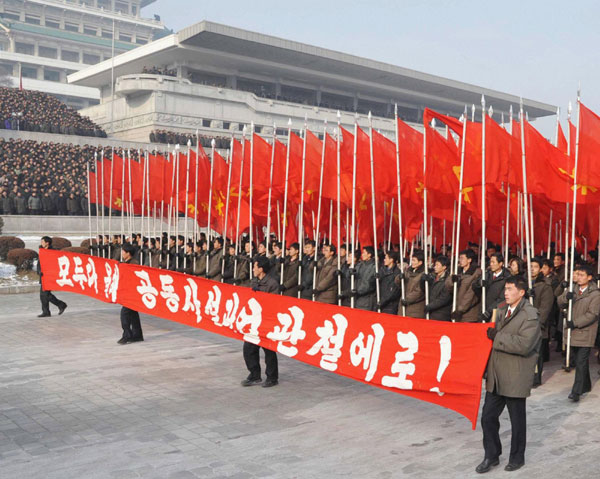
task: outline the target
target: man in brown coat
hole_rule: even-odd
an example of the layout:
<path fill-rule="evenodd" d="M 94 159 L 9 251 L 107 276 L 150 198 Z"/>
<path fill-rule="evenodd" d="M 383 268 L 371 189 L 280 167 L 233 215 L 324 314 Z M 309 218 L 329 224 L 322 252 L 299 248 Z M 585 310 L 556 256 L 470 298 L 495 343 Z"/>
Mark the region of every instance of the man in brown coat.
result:
<path fill-rule="evenodd" d="M 591 380 L 589 370 L 589 358 L 591 349 L 594 345 L 598 328 L 598 316 L 600 312 L 600 291 L 592 280 L 592 267 L 588 265 L 577 265 L 574 270 L 573 279 L 576 286 L 573 292 L 564 291 L 558 299 L 558 305 L 562 308 L 568 307 L 568 301 L 573 301 L 571 320 L 567 322 L 567 326 L 564 331 L 564 336 L 563 340 L 566 344 L 568 331 L 571 331 L 571 356 L 576 368 L 574 383 L 569 398 L 574 402 L 579 401 L 581 395 L 591 390 Z"/>
<path fill-rule="evenodd" d="M 424 257 L 423 253 L 419 251 L 414 253 L 411 259 L 411 265 L 404 274 L 405 288 L 405 298 L 400 300 L 398 314 L 402 316 L 402 306 L 404 306 L 406 311 L 406 317 L 421 318 L 425 318 L 425 297 L 422 279 L 424 272 Z M 402 280 L 400 275 L 395 278 L 397 283 Z"/>
<path fill-rule="evenodd" d="M 323 257 L 318 261 L 315 287 L 313 292 L 316 301 L 331 304 L 336 304 L 337 300 L 337 277 L 335 273 L 337 269 L 336 249 L 334 245 L 329 245 L 325 244 L 322 249 Z"/>
<path fill-rule="evenodd" d="M 481 276 L 481 271 L 476 264 L 476 255 L 472 249 L 467 249 L 459 252 L 459 274 L 449 276 L 446 281 L 446 285 L 450 291 L 453 291 L 454 283 L 458 283 L 457 292 L 456 308 L 451 314 L 451 319 L 458 322 L 478 322 L 481 309 L 481 303 L 480 298 L 473 289 L 473 282 L 478 280 Z"/>
<path fill-rule="evenodd" d="M 289 248 L 289 255 L 285 260 L 283 272 L 283 275 L 280 282 L 280 291 L 283 295 L 297 298 L 298 294 L 299 249 L 299 243 L 292 243 Z"/>
<path fill-rule="evenodd" d="M 542 270 L 543 259 L 536 257 L 531 260 L 531 272 L 533 283 L 533 291 L 529 293 L 533 298 L 533 305 L 538 310 L 540 326 L 542 334 L 542 340 L 533 387 L 539 387 L 542 383 L 542 375 L 544 359 L 544 351 L 548 351 L 548 329 L 555 299 L 550 280 L 543 275 Z"/>
<path fill-rule="evenodd" d="M 505 471 L 515 471 L 525 464 L 526 432 L 526 398 L 530 395 L 541 338 L 541 334 L 537 311 L 525 297 L 527 282 L 521 276 L 514 276 L 506 280 L 505 289 L 506 304 L 499 308 L 495 327 L 488 327 L 487 334 L 493 343 L 486 374 L 486 393 L 481 419 L 485 455 L 484 459 L 476 468 L 476 472 L 485 473 L 498 464 L 502 449 L 499 433 L 499 418 L 506 405 L 511 422 L 511 445 L 509 461 Z"/>

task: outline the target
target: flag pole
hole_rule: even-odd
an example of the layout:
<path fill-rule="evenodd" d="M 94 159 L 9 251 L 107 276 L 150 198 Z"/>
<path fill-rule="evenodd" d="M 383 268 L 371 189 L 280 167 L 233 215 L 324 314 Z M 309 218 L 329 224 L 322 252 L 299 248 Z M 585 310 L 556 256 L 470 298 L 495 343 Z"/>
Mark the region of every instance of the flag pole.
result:
<path fill-rule="evenodd" d="M 109 197 L 109 202 L 110 206 L 109 208 L 108 229 L 108 233 L 111 240 L 112 240 L 112 211 L 113 207 L 112 196 L 113 186 L 114 164 L 114 147 L 112 147 L 111 166 L 110 184 Z"/>
<path fill-rule="evenodd" d="M 121 206 L 120 204 L 121 212 L 121 236 L 120 240 L 123 246 L 124 243 L 125 229 L 125 207 L 126 203 L 125 196 L 125 190 L 126 168 L 126 159 L 124 149 L 121 154 L 122 154 L 122 170 L 121 187 L 122 185 L 121 192 Z M 120 257 L 120 261 L 122 261 L 122 248 L 121 250 Z"/>
<path fill-rule="evenodd" d="M 319 246 L 320 224 L 321 217 L 322 195 L 323 184 L 324 166 L 326 147 L 327 121 L 325 118 L 323 129 L 323 135 L 322 150 L 320 170 L 319 191 L 317 210 L 317 217 L 316 226 L 315 239 L 317 250 Z M 316 260 L 313 269 L 313 291 L 315 290 L 316 286 L 317 269 Z M 315 295 L 313 292 L 312 296 L 312 300 L 315 301 Z M 315 253 L 315 259 L 317 256 Z M 331 207 L 330 212 L 331 214 Z M 331 226 L 331 220 L 330 223 Z"/>
<path fill-rule="evenodd" d="M 172 228 L 173 201 L 173 191 L 175 188 L 176 169 L 175 150 L 174 148 L 172 155 L 173 166 L 172 167 L 171 189 L 171 193 L 169 201 L 168 212 L 168 225 L 167 248 L 167 269 L 170 269 L 170 250 L 168 245 L 170 240 Z M 171 155 L 171 152 L 168 153 Z M 176 241 L 175 246 L 176 248 Z"/>
<path fill-rule="evenodd" d="M 450 264 L 450 270 L 453 275 L 454 272 L 454 251 L 455 245 L 453 244 L 456 236 L 456 214 L 457 204 L 456 200 L 454 200 L 453 205 L 453 215 L 452 230 L 451 243 Z"/>
<path fill-rule="evenodd" d="M 281 201 L 277 200 L 277 233 L 278 241 L 281 241 L 281 217 L 280 206 L 280 202 Z M 283 253 L 284 255 L 285 257 L 285 253 Z"/>
<path fill-rule="evenodd" d="M 245 142 L 246 126 L 244 125 L 242 132 L 242 148 L 240 166 L 238 195 L 238 199 L 236 221 L 236 234 L 235 238 L 236 252 L 236 257 L 234 261 L 234 279 L 237 274 L 237 267 L 238 261 L 237 257 L 240 253 L 239 242 L 239 236 L 240 214 L 242 194 L 243 167 L 244 163 L 245 151 Z M 233 154 L 232 156 L 232 163 L 233 161 Z M 234 140 L 232 137 L 232 143 Z"/>
<path fill-rule="evenodd" d="M 187 270 L 188 264 L 188 255 L 185 254 L 185 249 L 188 242 L 188 209 L 189 188 L 190 170 L 191 148 L 191 139 L 188 139 L 187 146 L 188 147 L 186 165 L 186 190 L 185 195 L 184 232 L 184 246 L 183 244 L 184 252 L 184 271 Z M 195 188 L 197 190 L 197 184 Z"/>
<path fill-rule="evenodd" d="M 179 155 L 180 145 L 176 143 L 175 148 L 175 157 L 176 179 L 175 187 L 176 189 L 176 196 L 175 207 L 173 213 L 174 217 L 175 237 L 175 260 L 176 270 L 179 270 L 179 249 L 177 243 L 179 239 L 179 208 L 180 196 L 179 192 L 180 176 L 180 153 Z"/>
<path fill-rule="evenodd" d="M 577 118 L 576 140 L 575 147 L 575 159 L 573 175 L 573 202 L 571 222 L 570 264 L 569 287 L 569 292 L 573 293 L 573 278 L 575 254 L 575 241 L 576 219 L 576 214 L 578 179 L 579 142 L 580 140 L 581 110 L 580 89 L 577 94 L 577 110 L 578 108 Z M 570 371 L 570 358 L 571 336 L 571 329 L 567 327 L 567 333 L 566 356 L 565 367 L 566 371 Z M 573 299 L 568 301 L 568 311 L 567 324 L 572 320 L 573 312 Z"/>
<path fill-rule="evenodd" d="M 370 135 L 369 135 L 371 184 L 371 202 L 372 212 L 373 232 L 373 236 L 375 260 L 376 297 L 377 312 L 381 312 L 381 307 L 380 303 L 381 295 L 380 288 L 379 267 L 378 246 L 377 235 L 376 212 L 375 188 L 374 169 L 373 135 L 372 116 L 371 112 L 369 111 L 368 115 Z"/>
<path fill-rule="evenodd" d="M 389 224 L 388 233 L 387 250 L 388 252 L 392 250 L 391 240 L 392 236 L 393 222 L 393 215 L 395 198 L 392 197 L 392 198 L 389 215 Z"/>
<path fill-rule="evenodd" d="M 286 154 L 285 180 L 284 183 L 284 198 L 283 203 L 282 236 L 281 236 L 283 256 L 285 256 L 286 233 L 287 221 L 288 188 L 289 168 L 291 144 L 291 129 L 292 123 L 291 118 L 288 121 L 288 138 Z M 283 284 L 284 280 L 284 261 L 281 261 L 280 270 L 280 289 Z"/>
<path fill-rule="evenodd" d="M 298 240 L 300 249 L 299 254 L 299 261 L 298 284 L 301 287 L 302 271 L 303 247 L 304 245 L 304 230 L 303 232 L 304 224 L 303 220 L 304 218 L 304 201 L 305 179 L 306 148 L 307 142 L 307 115 L 305 115 L 304 124 L 303 148 L 302 155 L 301 178 L 301 189 L 300 204 L 299 217 Z M 298 298 L 301 298 L 301 290 L 299 286 L 298 291 Z"/>
<path fill-rule="evenodd" d="M 535 256 L 535 238 L 534 234 L 535 228 L 534 230 L 533 198 L 531 192 L 529 195 L 530 206 L 529 204 L 529 212 L 530 222 L 531 234 L 530 239 L 531 237 L 531 252 L 532 256 Z"/>
<path fill-rule="evenodd" d="M 128 203 L 129 211 L 129 220 L 130 238 L 133 239 L 133 235 L 134 229 L 133 225 L 134 211 L 132 197 L 132 189 L 131 166 L 131 156 L 129 148 L 127 153 L 128 159 L 128 170 L 129 176 L 128 180 L 129 186 L 129 205 Z"/>
<path fill-rule="evenodd" d="M 267 219 L 266 228 L 265 243 L 267 251 L 266 252 L 267 257 L 271 256 L 270 255 L 269 243 L 270 237 L 271 221 L 272 199 L 273 176 L 274 168 L 274 164 L 276 143 L 277 139 L 276 130 L 276 125 L 274 122 L 273 127 L 272 143 L 271 158 L 270 169 L 268 198 L 267 211 Z"/>
<path fill-rule="evenodd" d="M 144 230 L 144 225 L 145 203 L 146 185 L 147 165 L 146 159 L 144 158 L 143 168 L 142 173 L 142 193 L 141 216 L 141 221 L 140 232 L 142 239 L 142 246 L 140 249 L 140 264 L 143 265 L 144 263 L 144 250 L 143 246 Z M 141 162 L 141 152 L 138 148 L 138 157 Z M 114 160 L 114 154 L 113 157 Z"/>
<path fill-rule="evenodd" d="M 551 243 L 552 236 L 553 222 L 552 223 L 553 217 L 553 209 L 551 209 L 550 212 L 549 224 L 548 239 L 548 245 L 546 254 L 546 258 L 549 260 L 550 259 Z"/>
<path fill-rule="evenodd" d="M 462 210 L 463 186 L 466 139 L 467 117 L 467 106 L 465 105 L 464 113 L 462 117 L 463 123 L 463 131 L 461 145 L 461 162 L 460 167 L 458 196 L 457 205 L 456 228 L 456 235 L 455 242 L 453 246 L 454 250 L 454 267 L 453 274 L 456 278 L 458 274 L 459 252 L 460 246 L 461 216 Z M 457 302 L 458 285 L 457 281 L 453 281 L 453 295 L 452 312 L 456 312 Z"/>
<path fill-rule="evenodd" d="M 208 196 L 209 194 L 208 203 L 207 233 L 207 238 L 209 243 L 207 251 L 210 251 L 211 222 L 212 205 L 213 189 L 214 167 L 215 159 L 215 150 L 216 142 L 214 138 L 211 141 L 211 159 L 210 174 Z M 205 258 L 206 262 L 206 277 L 208 277 L 209 265 L 209 254 L 206 254 Z"/>
<path fill-rule="evenodd" d="M 482 144 L 481 167 L 482 175 L 481 179 L 482 183 L 482 197 L 481 201 L 482 213 L 481 226 L 482 230 L 481 235 L 481 244 L 480 251 L 481 255 L 480 264 L 482 275 L 481 279 L 482 283 L 481 296 L 481 303 L 482 313 L 485 313 L 486 309 L 486 254 L 487 249 L 486 232 L 486 125 L 487 119 L 486 104 L 484 94 L 481 98 L 482 116 Z"/>
<path fill-rule="evenodd" d="M 250 244 L 253 245 L 253 230 L 252 232 L 253 224 L 253 175 L 254 145 L 254 141 L 255 127 L 254 122 L 251 122 L 250 132 L 251 136 L 250 141 L 250 154 L 249 177 L 249 236 Z M 252 279 L 253 277 L 253 269 L 251 264 L 249 270 L 249 278 Z"/>
<path fill-rule="evenodd" d="M 521 136 L 522 160 L 523 196 L 522 194 L 523 202 L 523 217 L 525 226 L 526 246 L 527 250 L 526 254 L 527 260 L 527 272 L 528 288 L 532 289 L 531 265 L 530 232 L 528 224 L 528 203 L 527 199 L 528 195 L 527 178 L 525 136 L 525 127 L 524 129 L 525 117 L 523 111 L 523 102 L 521 97 L 520 102 L 520 120 Z M 533 304 L 533 298 L 530 297 L 530 303 Z"/>
<path fill-rule="evenodd" d="M 398 105 L 395 103 L 395 143 L 396 165 L 397 189 L 398 226 L 399 232 L 399 261 L 402 266 L 404 260 L 405 250 L 403 235 L 402 222 L 401 184 L 400 164 L 399 141 L 399 136 Z M 401 289 L 401 299 L 405 300 L 405 286 L 404 281 L 400 281 Z M 402 305 L 402 314 L 406 315 L 406 309 L 404 305 Z M 400 267 L 401 271 L 402 267 Z"/>
<path fill-rule="evenodd" d="M 356 222 L 356 177 L 357 155 L 358 120 L 358 112 L 355 116 L 353 160 L 352 195 L 352 215 L 351 234 L 352 250 L 350 274 L 351 280 L 351 308 L 354 308 L 355 304 L 355 297 L 354 293 L 355 287 L 355 276 L 356 272 L 355 267 L 355 254 L 354 254 L 356 247 L 356 230 L 355 226 Z"/>
<path fill-rule="evenodd" d="M 104 245 L 105 239 L 105 209 L 104 186 L 104 163 L 105 165 L 104 158 L 104 147 L 101 152 L 102 173 L 101 178 L 101 185 L 102 193 L 101 191 L 102 211 L 101 229 L 102 239 L 102 251 L 101 256 L 106 258 L 105 253 Z"/>
<path fill-rule="evenodd" d="M 227 155 L 228 165 L 228 171 L 227 190 L 226 195 L 225 214 L 223 232 L 223 239 L 224 243 L 222 259 L 221 276 L 223 283 L 223 275 L 224 277 L 226 247 L 225 247 L 227 235 L 228 222 L 229 218 L 229 208 L 231 181 L 232 168 L 233 156 L 233 147 L 234 143 L 233 134 L 230 143 L 230 150 Z"/>
<path fill-rule="evenodd" d="M 99 208 L 98 193 L 98 153 L 97 149 L 94 153 L 94 159 L 95 181 L 95 205 L 96 227 L 96 237 L 98 237 L 100 233 L 99 215 L 98 206 Z M 98 248 L 97 253 L 99 257 L 101 255 L 100 248 L 101 246 L 100 241 L 97 240 L 97 246 Z"/>
<path fill-rule="evenodd" d="M 90 242 L 89 247 L 90 245 L 90 252 L 91 254 L 93 244 L 92 231 L 91 207 L 90 194 L 90 185 L 91 187 L 90 178 L 90 164 L 88 159 L 87 166 L 87 189 L 88 195 L 87 193 L 88 214 L 89 232 Z"/>
<path fill-rule="evenodd" d="M 337 300 L 337 304 L 341 306 L 342 297 L 341 296 L 342 292 L 341 277 L 341 203 L 341 153 L 340 145 L 341 129 L 341 114 L 339 110 L 337 112 L 336 148 L 336 188 L 337 196 L 336 201 L 337 223 Z M 347 254 L 354 252 L 347 249 Z M 327 141 L 325 137 L 323 141 Z"/>

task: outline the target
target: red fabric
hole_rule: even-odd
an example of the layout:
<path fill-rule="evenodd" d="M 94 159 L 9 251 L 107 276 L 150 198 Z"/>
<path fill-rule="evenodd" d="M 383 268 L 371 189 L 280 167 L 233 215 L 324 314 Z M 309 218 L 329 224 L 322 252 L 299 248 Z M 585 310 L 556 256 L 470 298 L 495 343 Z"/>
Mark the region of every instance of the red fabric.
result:
<path fill-rule="evenodd" d="M 600 150 L 600 117 L 582 104 L 580 104 L 580 119 L 578 144 L 579 152 L 578 161 L 577 182 L 580 184 L 600 188 L 600 169 L 597 168 L 598 160 L 598 153 Z"/>
<path fill-rule="evenodd" d="M 251 342 L 301 361 L 358 381 L 449 408 L 468 418 L 475 429 L 481 394 L 482 376 L 486 366 L 492 343 L 486 336 L 487 324 L 454 323 L 422 320 L 359 310 L 253 291 L 249 288 L 237 287 L 191 276 L 137 265 L 121 264 L 110 260 L 60 251 L 41 249 L 40 257 L 44 289 L 74 292 L 112 303 L 118 303 L 135 310 L 240 340 Z"/>
<path fill-rule="evenodd" d="M 557 148 L 562 152 L 566 154 L 568 154 L 569 153 L 568 148 L 568 142 L 566 138 L 560 123 L 559 122 L 557 132 L 558 130 L 557 137 Z"/>

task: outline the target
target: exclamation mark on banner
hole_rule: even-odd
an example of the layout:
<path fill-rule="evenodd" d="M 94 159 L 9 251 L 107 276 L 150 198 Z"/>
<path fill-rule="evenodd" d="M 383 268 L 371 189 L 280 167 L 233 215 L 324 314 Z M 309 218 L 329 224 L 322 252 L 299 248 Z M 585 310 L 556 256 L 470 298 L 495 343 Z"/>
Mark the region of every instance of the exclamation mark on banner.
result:
<path fill-rule="evenodd" d="M 451 339 L 447 336 L 442 336 L 439 341 L 440 347 L 440 362 L 439 364 L 436 378 L 438 383 L 441 382 L 442 377 L 449 364 L 451 357 Z M 437 392 L 440 397 L 444 395 L 437 386 L 430 389 L 431 392 Z"/>

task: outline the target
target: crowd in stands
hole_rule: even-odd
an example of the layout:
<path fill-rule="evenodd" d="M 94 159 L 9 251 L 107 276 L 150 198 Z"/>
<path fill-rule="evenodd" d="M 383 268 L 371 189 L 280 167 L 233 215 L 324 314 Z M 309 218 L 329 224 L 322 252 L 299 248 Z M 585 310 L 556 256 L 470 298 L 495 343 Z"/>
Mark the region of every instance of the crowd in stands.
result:
<path fill-rule="evenodd" d="M 187 141 L 191 141 L 192 146 L 197 146 L 197 139 L 196 134 L 182 133 L 164 130 L 155 130 L 150 133 L 149 137 L 150 143 L 157 143 L 175 145 L 187 145 Z M 224 149 L 229 148 L 231 139 L 229 138 L 231 137 L 199 135 L 199 139 L 200 143 L 203 148 L 211 148 L 213 138 L 215 141 L 215 147 L 219 149 Z"/>
<path fill-rule="evenodd" d="M 88 118 L 82 116 L 74 109 L 68 106 L 55 97 L 43 92 L 3 87 L 0 90 L 0 129 L 6 129 L 48 133 L 106 138 L 106 133 Z"/>
<path fill-rule="evenodd" d="M 161 75 L 165 76 L 176 77 L 178 72 L 174 69 L 168 69 L 165 67 L 161 67 L 153 66 L 149 68 L 149 67 L 144 66 L 142 72 L 142 73 L 149 74 Z"/>

